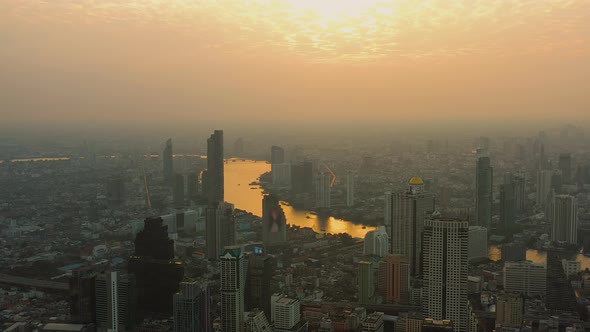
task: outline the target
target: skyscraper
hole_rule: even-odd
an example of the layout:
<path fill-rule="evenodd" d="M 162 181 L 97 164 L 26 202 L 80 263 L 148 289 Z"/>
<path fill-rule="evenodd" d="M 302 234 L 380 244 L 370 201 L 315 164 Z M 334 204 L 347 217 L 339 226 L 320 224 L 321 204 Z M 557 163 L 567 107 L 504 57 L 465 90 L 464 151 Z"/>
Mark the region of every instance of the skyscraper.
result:
<path fill-rule="evenodd" d="M 285 215 L 278 199 L 276 195 L 270 195 L 264 195 L 262 202 L 262 213 L 263 243 L 265 248 L 269 248 L 275 245 L 286 244 L 286 229 L 287 227 Z"/>
<path fill-rule="evenodd" d="M 223 254 L 220 257 L 221 281 L 221 319 L 223 332 L 232 332 L 243 330 L 244 314 L 245 269 L 245 264 L 242 249 L 238 246 L 225 247 Z"/>
<path fill-rule="evenodd" d="M 271 165 L 281 164 L 285 162 L 285 153 L 284 149 L 278 146 L 273 145 L 271 148 Z"/>
<path fill-rule="evenodd" d="M 551 240 L 573 244 L 577 244 L 577 200 L 575 197 L 568 195 L 558 195 L 554 197 L 550 210 L 552 229 Z"/>
<path fill-rule="evenodd" d="M 493 170 L 490 164 L 490 158 L 486 156 L 480 156 L 477 161 L 476 170 L 476 225 L 485 227 L 489 229 L 491 225 L 493 192 Z"/>
<path fill-rule="evenodd" d="M 316 208 L 330 208 L 331 203 L 330 199 L 331 193 L 331 188 L 332 176 L 329 174 L 321 172 L 316 177 L 316 182 L 315 186 L 316 190 Z"/>
<path fill-rule="evenodd" d="M 527 202 L 526 187 L 526 177 L 522 174 L 513 175 L 511 179 L 514 186 L 515 193 L 516 207 L 516 213 L 523 213 L 526 209 Z"/>
<path fill-rule="evenodd" d="M 175 208 L 182 208 L 184 207 L 185 199 L 185 188 L 184 177 L 182 174 L 174 173 L 173 178 L 173 203 Z"/>
<path fill-rule="evenodd" d="M 215 130 L 214 132 L 207 141 L 207 171 L 205 177 L 207 192 L 205 193 L 209 200 L 209 202 L 224 202 L 224 158 L 223 135 L 223 130 Z"/>
<path fill-rule="evenodd" d="M 253 253 L 248 256 L 247 273 L 246 283 L 247 283 L 245 299 L 246 310 L 250 311 L 256 308 L 263 310 L 268 317 L 266 318 L 270 318 L 271 310 L 271 282 L 275 265 L 272 257 L 267 255 Z"/>
<path fill-rule="evenodd" d="M 354 205 L 354 184 L 355 178 L 353 173 L 349 171 L 347 174 L 346 181 L 346 207 L 350 207 Z"/>
<path fill-rule="evenodd" d="M 505 233 L 512 233 L 516 225 L 516 221 L 517 215 L 516 211 L 517 207 L 515 184 L 511 182 L 511 178 L 508 176 L 506 179 L 505 183 L 500 186 L 500 224 L 498 228 Z"/>
<path fill-rule="evenodd" d="M 561 172 L 562 176 L 562 182 L 566 184 L 570 184 L 572 181 L 572 159 L 571 154 L 567 153 L 564 153 L 559 155 L 558 163 L 558 167 Z"/>
<path fill-rule="evenodd" d="M 549 195 L 551 189 L 551 185 L 552 171 L 548 170 L 540 170 L 537 174 L 537 183 L 536 202 L 538 206 L 543 207 L 547 204 L 547 199 Z"/>
<path fill-rule="evenodd" d="M 156 313 L 166 315 L 172 315 L 172 297 L 177 291 L 184 274 L 184 268 L 181 262 L 175 260 L 174 249 L 174 241 L 168 238 L 167 226 L 163 226 L 163 221 L 161 217 L 145 218 L 144 229 L 137 234 L 135 241 L 135 250 L 134 255 L 130 257 L 128 264 L 128 271 L 136 276 L 138 295 L 138 309 L 143 313 Z"/>
<path fill-rule="evenodd" d="M 211 327 L 209 315 L 209 287 L 206 281 L 193 280 L 191 281 L 184 281 L 180 283 L 180 292 L 175 294 L 173 299 L 174 319 L 174 332 L 206 332 L 210 331 Z"/>
<path fill-rule="evenodd" d="M 364 255 L 371 256 L 385 257 L 388 252 L 388 236 L 386 230 L 384 226 L 381 226 L 376 230 L 368 232 L 365 236 L 364 243 Z"/>
<path fill-rule="evenodd" d="M 488 257 L 487 229 L 483 227 L 479 226 L 469 226 L 469 235 L 468 241 L 469 245 L 468 252 L 468 260 L 477 259 L 484 259 Z"/>
<path fill-rule="evenodd" d="M 467 282 L 468 264 L 467 260 L 468 254 L 468 222 L 454 219 L 444 219 L 434 215 L 424 221 L 423 245 L 424 265 L 423 278 L 424 276 L 423 316 L 437 320 L 453 320 L 456 332 L 468 332 L 468 289 Z"/>
<path fill-rule="evenodd" d="M 124 275 L 117 272 L 103 272 L 96 277 L 95 287 L 96 309 L 96 317 L 97 331 L 101 332 L 132 331 L 136 320 L 135 312 L 137 305 L 137 300 L 135 292 L 135 281 L 132 275 Z"/>
<path fill-rule="evenodd" d="M 172 141 L 170 137 L 166 142 L 165 148 L 163 152 L 163 174 L 165 182 L 169 184 L 172 183 L 173 178 L 174 174 L 173 162 L 173 158 Z"/>
<path fill-rule="evenodd" d="M 207 207 L 205 211 L 206 225 L 206 255 L 207 259 L 212 260 L 217 260 L 221 254 L 222 250 L 221 239 L 221 220 L 223 213 L 223 209 L 222 205 L 217 202 L 213 202 Z"/>
<path fill-rule="evenodd" d="M 358 301 L 363 304 L 372 303 L 374 294 L 374 272 L 372 267 L 372 263 L 368 261 L 360 261 L 358 264 Z"/>
<path fill-rule="evenodd" d="M 409 264 L 407 259 L 396 255 L 389 255 L 386 259 L 387 270 L 386 275 L 386 297 L 387 303 L 407 304 L 409 300 L 410 277 Z"/>
<path fill-rule="evenodd" d="M 424 219 L 427 212 L 432 213 L 434 210 L 435 201 L 433 195 L 425 191 L 424 186 L 424 181 L 418 177 L 412 177 L 408 183 L 408 188 L 404 191 L 399 193 L 385 192 L 385 224 L 391 244 L 390 253 L 408 258 L 410 265 L 410 272 L 412 276 L 419 275 L 421 271 L 422 234 Z"/>
<path fill-rule="evenodd" d="M 96 318 L 96 312 L 95 307 L 96 303 L 95 296 L 95 280 L 102 270 L 96 266 L 79 268 L 72 271 L 72 275 L 69 281 L 70 301 L 70 312 L 73 323 L 88 323 L 95 322 Z"/>
<path fill-rule="evenodd" d="M 573 288 L 563 268 L 561 254 L 557 251 L 551 250 L 547 252 L 547 276 L 546 280 L 547 284 L 546 289 L 546 300 L 545 298 L 546 307 L 552 315 L 556 315 L 564 313 L 577 314 L 577 298 Z"/>

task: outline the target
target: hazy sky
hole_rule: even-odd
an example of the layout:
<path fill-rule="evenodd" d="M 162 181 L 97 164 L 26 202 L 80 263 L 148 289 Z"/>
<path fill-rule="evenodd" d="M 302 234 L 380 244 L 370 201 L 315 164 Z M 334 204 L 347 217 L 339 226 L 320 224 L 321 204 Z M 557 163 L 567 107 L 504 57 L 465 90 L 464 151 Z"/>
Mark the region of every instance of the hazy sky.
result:
<path fill-rule="evenodd" d="M 548 121 L 586 123 L 590 122 L 590 0 L 582 0 L 156 0 L 1 0 L 0 5 L 0 111 L 4 125 L 32 123 L 67 124 L 71 123 L 110 124 L 146 123 L 154 125 L 189 125 L 193 123 L 209 123 L 218 127 L 248 123 L 310 123 L 336 126 L 345 123 L 393 124 L 504 123 L 516 128 L 527 117 L 537 123 Z"/>

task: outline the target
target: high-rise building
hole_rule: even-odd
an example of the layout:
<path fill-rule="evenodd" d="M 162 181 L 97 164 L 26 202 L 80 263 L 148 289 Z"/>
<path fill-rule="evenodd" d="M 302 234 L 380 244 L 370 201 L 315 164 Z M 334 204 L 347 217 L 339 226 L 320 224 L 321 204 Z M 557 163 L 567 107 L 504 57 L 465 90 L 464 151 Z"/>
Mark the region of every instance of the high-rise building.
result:
<path fill-rule="evenodd" d="M 407 304 L 409 301 L 410 275 L 408 259 L 395 255 L 389 255 L 386 259 L 386 297 L 387 303 L 392 303 Z"/>
<path fill-rule="evenodd" d="M 95 285 L 96 277 L 100 274 L 101 268 L 94 266 L 77 269 L 72 271 L 72 275 L 69 281 L 70 312 L 72 322 L 77 323 L 91 323 L 96 321 L 96 313 L 95 306 L 96 302 L 95 297 Z"/>
<path fill-rule="evenodd" d="M 271 282 L 275 266 L 273 258 L 267 255 L 254 253 L 249 255 L 248 258 L 246 284 L 247 284 L 245 296 L 245 309 L 251 312 L 255 308 L 261 309 L 270 319 L 271 311 Z"/>
<path fill-rule="evenodd" d="M 423 244 L 423 280 L 425 288 L 423 292 L 423 316 L 438 320 L 453 320 L 455 331 L 462 332 L 468 332 L 468 275 L 468 221 L 440 218 L 437 213 L 424 221 Z"/>
<path fill-rule="evenodd" d="M 221 281 L 221 316 L 222 332 L 233 332 L 243 330 L 244 314 L 244 304 L 245 278 L 246 268 L 243 253 L 241 247 L 237 246 L 225 247 L 223 254 L 220 257 Z"/>
<path fill-rule="evenodd" d="M 521 262 L 504 262 L 503 275 L 504 290 L 507 292 L 517 292 L 526 296 L 545 295 L 546 291 L 546 285 L 547 271 L 544 265 L 527 261 Z"/>
<path fill-rule="evenodd" d="M 540 170 L 537 174 L 537 183 L 536 202 L 538 206 L 543 207 L 547 204 L 547 200 L 551 189 L 551 185 L 552 171 L 548 170 Z"/>
<path fill-rule="evenodd" d="M 271 165 L 279 164 L 283 164 L 285 161 L 285 153 L 284 149 L 278 146 L 273 145 L 271 148 Z"/>
<path fill-rule="evenodd" d="M 253 309 L 255 310 L 249 312 L 244 322 L 243 332 L 274 332 L 266 317 L 264 312 L 257 309 Z"/>
<path fill-rule="evenodd" d="M 526 182 L 526 179 L 524 174 L 519 174 L 512 176 L 511 181 L 514 185 L 516 205 L 516 213 L 524 213 L 527 207 Z"/>
<path fill-rule="evenodd" d="M 384 313 L 382 312 L 376 312 L 369 314 L 366 318 L 362 323 L 362 332 L 383 332 L 385 331 L 384 326 L 384 319 L 383 321 Z"/>
<path fill-rule="evenodd" d="M 551 215 L 549 215 L 552 227 L 551 241 L 564 242 L 572 244 L 577 244 L 577 200 L 575 197 L 568 195 L 556 195 L 553 199 L 550 211 Z"/>
<path fill-rule="evenodd" d="M 185 197 L 185 190 L 184 177 L 182 174 L 174 173 L 173 178 L 173 203 L 175 208 L 180 208 L 184 207 Z"/>
<path fill-rule="evenodd" d="M 519 294 L 507 293 L 503 293 L 498 295 L 496 302 L 496 326 L 515 328 L 520 328 L 523 322 L 524 306 L 524 302 L 523 297 Z"/>
<path fill-rule="evenodd" d="M 211 330 L 211 325 L 209 315 L 209 287 L 206 281 L 195 280 L 185 281 L 180 283 L 180 292 L 176 293 L 173 298 L 174 320 L 174 332 L 207 332 Z"/>
<path fill-rule="evenodd" d="M 368 261 L 360 261 L 358 264 L 358 301 L 363 304 L 372 303 L 374 294 L 374 273 L 372 263 Z"/>
<path fill-rule="evenodd" d="M 231 205 L 221 202 L 213 202 L 205 209 L 206 235 L 206 257 L 210 260 L 217 260 L 221 253 L 223 247 L 233 245 L 235 244 L 235 219 L 233 213 L 233 209 Z"/>
<path fill-rule="evenodd" d="M 557 251 L 551 250 L 547 252 L 547 274 L 546 283 L 547 281 L 545 303 L 546 307 L 552 315 L 566 314 L 577 314 L 577 298 L 573 288 L 563 268 L 562 261 L 562 254 Z"/>
<path fill-rule="evenodd" d="M 559 170 L 555 170 L 552 172 L 551 179 L 551 186 L 550 191 L 551 191 L 558 195 L 563 193 L 563 176 L 561 171 Z"/>
<path fill-rule="evenodd" d="M 313 164 L 310 162 L 301 162 L 297 163 L 291 163 L 291 191 L 296 194 L 312 193 L 313 189 Z"/>
<path fill-rule="evenodd" d="M 570 184 L 572 180 L 572 159 L 571 154 L 567 153 L 564 153 L 559 155 L 558 164 L 558 169 L 561 171 L 563 183 L 568 184 Z"/>
<path fill-rule="evenodd" d="M 435 201 L 433 195 L 425 191 L 424 186 L 424 181 L 418 177 L 412 177 L 408 183 L 408 187 L 405 191 L 397 193 L 385 192 L 385 224 L 391 244 L 390 253 L 408 258 L 410 265 L 410 272 L 412 276 L 421 274 L 422 235 L 424 220 L 427 213 L 433 213 L 435 206 Z"/>
<path fill-rule="evenodd" d="M 300 304 L 299 300 L 289 298 L 283 295 L 273 294 L 271 300 L 271 305 L 272 309 L 271 320 L 274 324 L 276 330 L 291 330 L 299 324 L 301 320 Z"/>
<path fill-rule="evenodd" d="M 480 156 L 477 161 L 476 168 L 476 225 L 485 227 L 489 229 L 491 225 L 493 196 L 493 170 L 490 162 L 490 158 L 486 156 Z"/>
<path fill-rule="evenodd" d="M 168 315 L 172 314 L 173 295 L 177 292 L 184 273 L 183 263 L 175 260 L 174 249 L 174 241 L 168 238 L 167 226 L 163 225 L 163 221 L 161 217 L 145 218 L 144 229 L 139 232 L 135 239 L 135 253 L 130 257 L 127 270 L 135 275 L 137 283 L 138 309 L 141 313 L 154 313 Z"/>
<path fill-rule="evenodd" d="M 96 313 L 96 323 L 98 332 L 132 331 L 134 327 L 136 318 L 135 312 L 137 305 L 137 300 L 135 292 L 135 281 L 133 275 L 124 275 L 117 272 L 103 272 L 96 277 L 95 285 Z"/>
<path fill-rule="evenodd" d="M 389 251 L 388 249 L 389 243 L 388 239 L 388 235 L 384 226 L 381 226 L 376 230 L 368 232 L 365 236 L 364 243 L 364 255 L 371 256 L 385 257 Z"/>
<path fill-rule="evenodd" d="M 211 202 L 224 202 L 224 155 L 223 134 L 223 130 L 215 130 L 214 132 L 207 141 L 207 171 L 204 180 L 207 184 L 206 185 L 207 192 L 205 193 L 210 203 Z"/>
<path fill-rule="evenodd" d="M 517 214 L 516 201 L 516 189 L 515 185 L 508 176 L 506 182 L 500 186 L 500 224 L 498 228 L 502 230 L 505 234 L 514 232 L 515 230 Z"/>
<path fill-rule="evenodd" d="M 194 203 L 198 202 L 199 200 L 199 173 L 197 172 L 189 172 L 187 175 L 187 192 L 188 200 Z"/>
<path fill-rule="evenodd" d="M 316 208 L 330 208 L 331 202 L 330 198 L 331 194 L 331 187 L 332 177 L 329 173 L 321 173 L 317 174 L 315 186 L 316 190 L 316 194 L 315 198 L 317 203 L 315 204 Z"/>
<path fill-rule="evenodd" d="M 469 245 L 468 250 L 468 260 L 479 259 L 483 259 L 488 257 L 487 229 L 485 227 L 477 226 L 470 226 L 469 228 L 468 241 Z"/>
<path fill-rule="evenodd" d="M 270 194 L 272 195 L 264 195 L 262 202 L 262 217 L 263 239 L 264 248 L 269 248 L 276 245 L 286 244 L 286 231 L 287 225 L 285 215 L 281 206 L 280 207 L 280 202 L 277 196 Z"/>
<path fill-rule="evenodd" d="M 174 174 L 173 159 L 172 141 L 170 137 L 166 142 L 165 148 L 163 152 L 163 174 L 165 182 L 170 184 L 172 182 Z"/>
<path fill-rule="evenodd" d="M 346 207 L 350 207 L 354 205 L 354 193 L 355 177 L 353 173 L 349 171 L 347 174 L 346 181 Z"/>

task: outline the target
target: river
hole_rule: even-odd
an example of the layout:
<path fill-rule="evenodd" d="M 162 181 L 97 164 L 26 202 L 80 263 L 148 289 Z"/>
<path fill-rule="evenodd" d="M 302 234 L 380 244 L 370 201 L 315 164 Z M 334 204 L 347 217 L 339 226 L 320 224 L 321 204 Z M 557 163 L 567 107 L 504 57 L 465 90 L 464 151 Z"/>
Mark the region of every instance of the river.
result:
<path fill-rule="evenodd" d="M 225 165 L 224 171 L 225 181 L 225 197 L 226 201 L 234 204 L 236 208 L 250 212 L 261 217 L 262 207 L 263 189 L 259 186 L 250 186 L 249 184 L 257 181 L 262 174 L 270 171 L 270 164 L 263 161 L 258 161 L 230 159 Z M 296 225 L 302 227 L 310 227 L 315 231 L 319 233 L 347 233 L 354 237 L 364 238 L 367 232 L 375 229 L 374 227 L 355 224 L 349 221 L 339 219 L 331 217 L 322 217 L 309 213 L 309 211 L 296 209 L 289 205 L 282 203 L 286 218 L 287 224 Z"/>

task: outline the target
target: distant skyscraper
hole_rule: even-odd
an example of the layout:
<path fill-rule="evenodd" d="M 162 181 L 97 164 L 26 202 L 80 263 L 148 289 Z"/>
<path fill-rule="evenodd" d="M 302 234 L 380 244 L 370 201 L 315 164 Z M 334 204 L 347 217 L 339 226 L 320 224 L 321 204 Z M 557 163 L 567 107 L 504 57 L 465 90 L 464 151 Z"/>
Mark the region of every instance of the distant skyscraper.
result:
<path fill-rule="evenodd" d="M 102 332 L 123 331 L 132 331 L 134 327 L 136 306 L 137 300 L 135 293 L 135 281 L 132 275 L 123 275 L 118 272 L 103 272 L 96 277 L 95 289 L 96 307 L 96 317 L 97 331 Z"/>
<path fill-rule="evenodd" d="M 551 180 L 551 191 L 558 195 L 563 193 L 563 176 L 561 171 L 560 170 L 556 170 L 552 173 Z"/>
<path fill-rule="evenodd" d="M 285 153 L 284 149 L 278 146 L 273 145 L 271 148 L 271 165 L 282 164 L 285 162 Z"/>
<path fill-rule="evenodd" d="M 504 293 L 498 295 L 497 299 L 496 308 L 496 326 L 499 326 L 513 328 L 520 328 L 523 322 L 524 306 L 524 299 L 520 294 Z"/>
<path fill-rule="evenodd" d="M 372 263 L 368 261 L 360 261 L 358 264 L 358 302 L 363 304 L 372 303 L 374 294 L 374 272 L 372 267 Z"/>
<path fill-rule="evenodd" d="M 241 248 L 237 246 L 225 247 L 223 254 L 220 257 L 221 281 L 221 310 L 222 332 L 232 332 L 243 330 L 244 314 L 245 270 L 246 268 L 243 254 Z"/>
<path fill-rule="evenodd" d="M 476 169 L 476 225 L 485 227 L 489 229 L 491 225 L 493 196 L 492 194 L 493 190 L 493 170 L 490 164 L 490 158 L 483 156 L 478 158 Z"/>
<path fill-rule="evenodd" d="M 526 179 L 524 174 L 517 174 L 512 177 L 512 183 L 514 184 L 516 204 L 516 209 L 517 213 L 522 213 L 526 210 L 527 204 L 526 183 Z"/>
<path fill-rule="evenodd" d="M 332 175 L 322 172 L 317 175 L 316 180 L 316 208 L 330 208 L 331 203 L 330 199 L 331 193 L 331 187 Z"/>
<path fill-rule="evenodd" d="M 392 303 L 407 304 L 409 300 L 410 276 L 410 267 L 407 259 L 396 255 L 391 255 L 386 258 L 387 273 L 386 271 L 386 290 L 386 297 L 387 303 Z"/>
<path fill-rule="evenodd" d="M 196 203 L 199 199 L 199 173 L 197 172 L 190 172 L 187 176 L 187 194 L 188 198 L 191 202 Z"/>
<path fill-rule="evenodd" d="M 548 170 L 540 170 L 537 174 L 537 183 L 536 202 L 538 206 L 543 207 L 547 204 L 547 199 L 549 195 L 551 189 L 551 185 L 552 171 Z"/>
<path fill-rule="evenodd" d="M 479 226 L 470 226 L 469 229 L 468 241 L 469 245 L 468 252 L 468 260 L 477 259 L 483 259 L 487 258 L 488 254 L 487 235 L 487 229 L 483 227 Z"/>
<path fill-rule="evenodd" d="M 222 205 L 217 202 L 211 204 L 207 207 L 205 213 L 206 221 L 206 255 L 207 259 L 212 260 L 217 260 L 221 254 L 222 250 L 221 239 L 221 220 L 223 213 L 223 209 Z"/>
<path fill-rule="evenodd" d="M 174 319 L 174 332 L 207 332 L 211 330 L 211 326 L 209 316 L 209 287 L 207 282 L 194 280 L 190 281 L 184 281 L 180 283 L 180 292 L 175 294 L 173 299 Z"/>
<path fill-rule="evenodd" d="M 291 189 L 294 194 L 312 193 L 313 187 L 313 164 L 310 162 L 303 162 L 299 163 L 291 163 Z"/>
<path fill-rule="evenodd" d="M 250 311 L 256 308 L 263 310 L 268 317 L 266 318 L 270 318 L 271 312 L 271 282 L 275 266 L 274 262 L 271 256 L 260 254 L 250 254 L 248 257 L 246 284 L 247 283 L 245 298 L 246 311 Z"/>
<path fill-rule="evenodd" d="M 364 254 L 368 256 L 372 256 L 385 257 L 388 252 L 388 244 L 389 242 L 388 235 L 384 226 L 381 226 L 376 230 L 368 232 L 365 236 L 364 243 Z"/>
<path fill-rule="evenodd" d="M 385 224 L 391 244 L 391 253 L 397 255 L 408 258 L 410 265 L 410 272 L 412 276 L 419 275 L 421 271 L 422 235 L 424 219 L 427 212 L 432 213 L 434 210 L 435 201 L 433 195 L 425 191 L 424 186 L 424 181 L 418 177 L 412 177 L 408 183 L 408 189 L 399 193 L 385 192 Z"/>
<path fill-rule="evenodd" d="M 96 303 L 95 296 L 95 284 L 96 278 L 102 270 L 96 266 L 77 269 L 72 271 L 72 275 L 69 281 L 70 301 L 70 312 L 72 321 L 79 324 L 88 323 L 96 322 L 96 312 L 95 307 Z"/>
<path fill-rule="evenodd" d="M 210 202 L 224 202 L 224 160 L 223 137 L 223 130 L 215 130 L 214 132 L 207 141 L 207 171 L 205 180 L 207 183 L 207 192 L 206 194 Z"/>
<path fill-rule="evenodd" d="M 286 229 L 287 227 L 285 215 L 278 199 L 276 195 L 265 195 L 262 201 L 262 217 L 263 239 L 264 248 L 268 248 L 277 245 L 286 244 Z"/>
<path fill-rule="evenodd" d="M 552 226 L 551 240 L 573 244 L 577 244 L 577 200 L 575 197 L 567 195 L 558 195 L 554 197 L 550 210 L 551 215 L 550 218 Z"/>
<path fill-rule="evenodd" d="M 424 221 L 423 245 L 424 264 L 423 273 L 425 289 L 423 295 L 423 316 L 439 320 L 453 320 L 456 332 L 468 332 L 468 316 L 467 312 L 468 304 L 468 260 L 468 221 L 445 219 L 434 216 Z"/>
<path fill-rule="evenodd" d="M 138 309 L 143 313 L 158 313 L 168 315 L 172 315 L 172 300 L 173 296 L 178 290 L 179 284 L 183 277 L 184 273 L 184 266 L 179 262 L 174 260 L 174 241 L 168 238 L 167 226 L 164 226 L 162 218 L 158 217 L 154 218 L 147 218 L 144 223 L 144 229 L 137 234 L 135 241 L 135 250 L 134 255 L 130 257 L 128 265 L 128 271 L 136 276 L 138 295 Z"/>
<path fill-rule="evenodd" d="M 502 230 L 505 233 L 513 233 L 516 225 L 517 212 L 516 202 L 516 188 L 514 183 L 510 181 L 510 177 L 507 177 L 507 181 L 500 186 L 500 224 L 498 228 Z"/>
<path fill-rule="evenodd" d="M 174 174 L 173 162 L 173 158 L 172 141 L 170 137 L 166 142 L 166 144 L 165 148 L 163 152 L 163 170 L 164 180 L 168 183 L 170 184 L 172 182 Z"/>
<path fill-rule="evenodd" d="M 572 159 L 571 154 L 568 153 L 564 153 L 559 155 L 558 163 L 558 167 L 561 172 L 562 175 L 562 179 L 563 183 L 568 184 L 572 183 Z"/>
<path fill-rule="evenodd" d="M 346 203 L 347 207 L 350 207 L 354 205 L 354 184 L 355 178 L 353 173 L 348 171 L 346 181 Z"/>
<path fill-rule="evenodd" d="M 173 203 L 175 208 L 183 208 L 185 204 L 184 205 L 185 199 L 185 189 L 184 176 L 181 174 L 175 173 L 173 176 Z"/>

